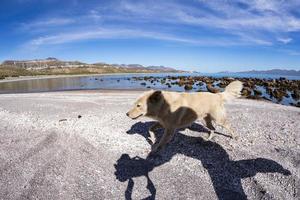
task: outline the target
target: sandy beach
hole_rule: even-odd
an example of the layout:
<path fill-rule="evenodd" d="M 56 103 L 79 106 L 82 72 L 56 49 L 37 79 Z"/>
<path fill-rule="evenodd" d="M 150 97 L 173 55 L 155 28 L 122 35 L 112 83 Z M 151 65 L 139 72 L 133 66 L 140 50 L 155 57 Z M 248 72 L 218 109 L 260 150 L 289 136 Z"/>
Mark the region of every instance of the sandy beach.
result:
<path fill-rule="evenodd" d="M 211 141 L 207 142 L 202 139 L 208 135 L 200 125 L 195 124 L 189 129 L 179 130 L 170 144 L 156 157 L 146 158 L 151 148 L 147 140 L 149 126 L 152 120 L 145 118 L 141 120 L 131 120 L 125 114 L 141 92 L 135 91 L 74 91 L 70 92 L 34 93 L 28 94 L 0 94 L 0 199 L 141 199 L 146 198 L 155 199 L 244 199 L 300 199 L 300 108 L 260 101 L 239 99 L 227 104 L 229 121 L 240 137 L 236 140 L 227 137 L 228 133 L 220 127 L 217 127 L 218 135 Z M 156 134 L 162 134 L 161 129 Z"/>

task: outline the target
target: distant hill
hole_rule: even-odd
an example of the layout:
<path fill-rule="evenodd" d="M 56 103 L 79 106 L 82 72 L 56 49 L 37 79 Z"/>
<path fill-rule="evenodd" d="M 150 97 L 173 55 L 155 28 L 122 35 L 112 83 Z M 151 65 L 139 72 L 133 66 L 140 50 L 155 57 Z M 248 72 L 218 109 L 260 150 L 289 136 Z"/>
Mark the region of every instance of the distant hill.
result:
<path fill-rule="evenodd" d="M 269 70 L 254 70 L 238 72 L 231 72 L 227 71 L 219 72 L 220 73 L 224 73 L 224 74 L 228 73 L 232 73 L 247 74 L 258 74 L 275 75 L 279 75 L 296 76 L 300 76 L 300 70 L 296 71 L 298 70 L 292 70 L 276 69 L 273 69 Z"/>
<path fill-rule="evenodd" d="M 27 69 L 36 69 L 34 70 L 48 68 L 67 67 L 81 67 L 86 65 L 87 64 L 77 61 L 62 61 L 55 58 L 50 57 L 45 59 L 25 60 L 8 60 L 4 61 L 1 65 L 4 66 L 10 66 L 22 68 Z"/>
<path fill-rule="evenodd" d="M 152 70 L 168 71 L 170 71 L 175 70 L 173 68 L 162 66 L 148 66 L 147 69 Z"/>
<path fill-rule="evenodd" d="M 262 74 L 279 75 L 283 75 L 296 76 L 300 76 L 300 70 L 296 71 L 298 70 L 292 70 L 276 69 L 273 69 L 269 70 L 265 70 L 259 71 L 261 70 L 255 70 L 240 72 L 240 73 L 257 74 Z"/>
<path fill-rule="evenodd" d="M 88 68 L 89 67 L 110 67 L 118 69 L 122 68 L 127 69 L 135 70 L 152 71 L 171 72 L 175 72 L 179 71 L 173 68 L 161 66 L 145 66 L 138 64 L 109 64 L 102 62 L 95 63 L 93 64 L 89 64 L 78 61 L 62 61 L 56 58 L 50 57 L 45 59 L 25 60 L 7 60 L 5 61 L 0 65 L 5 66 L 10 66 L 33 70 L 51 68 L 69 68 L 84 67 Z"/>
<path fill-rule="evenodd" d="M 0 80 L 6 77 L 15 76 L 42 75 L 47 75 L 70 74 L 85 74 L 118 73 L 151 73 L 174 72 L 184 72 L 173 68 L 161 66 L 145 66 L 138 64 L 109 64 L 102 62 L 91 64 L 85 63 L 78 61 L 64 61 L 51 57 L 44 59 L 24 60 L 7 60 L 3 62 L 0 66 Z"/>

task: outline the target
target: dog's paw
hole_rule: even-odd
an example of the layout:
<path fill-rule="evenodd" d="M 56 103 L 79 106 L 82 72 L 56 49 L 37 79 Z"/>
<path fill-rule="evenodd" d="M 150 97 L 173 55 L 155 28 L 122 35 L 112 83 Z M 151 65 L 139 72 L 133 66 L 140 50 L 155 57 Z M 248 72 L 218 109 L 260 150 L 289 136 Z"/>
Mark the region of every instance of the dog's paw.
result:
<path fill-rule="evenodd" d="M 214 137 L 215 136 L 211 134 L 206 137 L 204 137 L 204 140 L 207 141 L 211 141 Z"/>
<path fill-rule="evenodd" d="M 153 145 L 155 142 L 156 141 L 152 139 L 154 138 L 148 137 L 147 138 L 147 139 L 150 145 Z"/>
<path fill-rule="evenodd" d="M 156 140 L 155 134 L 152 132 L 150 132 L 150 136 L 148 138 L 152 143 L 152 145 L 155 144 Z"/>

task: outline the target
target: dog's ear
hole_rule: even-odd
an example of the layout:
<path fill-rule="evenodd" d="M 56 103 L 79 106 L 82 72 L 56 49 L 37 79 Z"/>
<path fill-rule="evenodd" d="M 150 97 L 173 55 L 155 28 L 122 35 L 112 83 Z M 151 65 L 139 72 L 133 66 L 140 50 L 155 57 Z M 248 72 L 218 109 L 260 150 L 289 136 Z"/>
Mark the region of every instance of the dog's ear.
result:
<path fill-rule="evenodd" d="M 159 102 L 162 98 L 162 92 L 160 91 L 156 91 L 152 93 L 149 98 L 149 102 L 154 103 Z"/>

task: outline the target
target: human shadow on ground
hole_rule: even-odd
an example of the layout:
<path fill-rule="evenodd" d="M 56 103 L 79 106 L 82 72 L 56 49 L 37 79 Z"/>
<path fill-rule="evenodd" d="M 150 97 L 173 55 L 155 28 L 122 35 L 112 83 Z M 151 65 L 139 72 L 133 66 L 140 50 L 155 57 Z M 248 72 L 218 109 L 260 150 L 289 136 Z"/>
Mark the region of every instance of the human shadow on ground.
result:
<path fill-rule="evenodd" d="M 155 199 L 156 193 L 156 189 L 152 180 L 150 179 L 149 174 L 153 169 L 171 160 L 174 155 L 181 154 L 201 161 L 202 165 L 207 171 L 210 177 L 218 199 L 228 199 L 232 200 L 237 199 L 248 199 L 243 189 L 241 181 L 243 178 L 252 177 L 259 173 L 280 173 L 284 175 L 289 175 L 291 174 L 289 170 L 285 169 L 278 163 L 269 159 L 261 158 L 233 161 L 235 160 L 230 160 L 229 156 L 222 146 L 212 141 L 206 141 L 199 137 L 188 136 L 181 133 L 177 132 L 174 138 L 168 146 L 158 156 L 149 156 L 145 158 L 136 157 L 130 158 L 128 154 L 123 154 L 118 160 L 115 165 L 116 172 L 115 173 L 117 179 L 122 182 L 129 180 L 125 194 L 125 199 L 131 199 L 132 192 L 134 184 L 133 178 L 145 176 L 147 180 L 147 188 L 151 194 L 151 195 L 145 199 Z M 139 122 L 134 124 L 129 131 L 126 132 L 129 134 L 138 134 L 144 137 L 148 141 L 149 134 L 148 130 L 154 122 L 147 122 L 145 123 Z M 257 185 L 256 192 L 259 199 L 268 194 L 266 191 Z M 200 125 L 197 125 L 199 131 L 205 131 L 205 128 Z M 162 135 L 162 130 L 156 131 L 156 135 Z"/>

